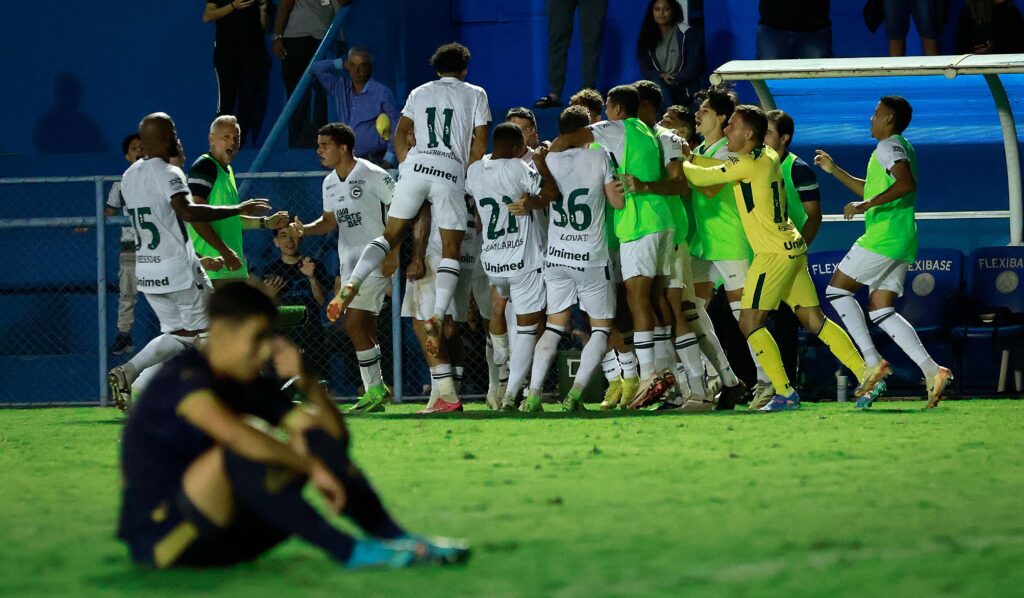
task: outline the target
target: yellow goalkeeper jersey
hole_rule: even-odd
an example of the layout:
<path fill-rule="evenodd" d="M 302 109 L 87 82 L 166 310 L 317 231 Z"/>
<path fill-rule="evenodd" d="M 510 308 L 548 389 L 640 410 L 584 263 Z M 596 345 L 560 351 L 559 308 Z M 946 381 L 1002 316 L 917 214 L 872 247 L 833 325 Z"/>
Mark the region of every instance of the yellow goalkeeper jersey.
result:
<path fill-rule="evenodd" d="M 739 213 L 747 239 L 755 254 L 784 254 L 795 257 L 806 253 L 806 244 L 789 217 L 783 179 L 779 157 L 775 151 L 765 146 L 760 146 L 750 153 L 731 157 L 720 164 L 704 167 L 688 162 L 683 164 L 686 177 L 693 185 L 701 187 L 732 183 Z"/>

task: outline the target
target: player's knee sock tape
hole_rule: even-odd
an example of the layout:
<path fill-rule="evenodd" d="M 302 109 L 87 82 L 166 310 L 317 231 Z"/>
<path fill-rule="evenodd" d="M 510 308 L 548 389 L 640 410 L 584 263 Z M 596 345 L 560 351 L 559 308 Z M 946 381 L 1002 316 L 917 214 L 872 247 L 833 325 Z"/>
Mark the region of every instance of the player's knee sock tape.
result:
<path fill-rule="evenodd" d="M 865 361 L 870 367 L 880 363 L 881 358 L 871 338 L 863 310 L 851 291 L 829 285 L 826 289 L 826 297 L 836 311 L 848 332 L 862 353 Z"/>
<path fill-rule="evenodd" d="M 322 429 L 314 428 L 303 432 L 308 447 L 341 482 L 347 494 L 347 499 L 343 512 L 366 532 L 378 538 L 391 539 L 404 535 L 405 531 L 394 521 L 383 505 L 377 493 L 358 467 L 349 458 L 346 447 L 339 441 Z"/>
<path fill-rule="evenodd" d="M 818 335 L 819 339 L 824 343 L 843 365 L 847 367 L 859 379 L 866 366 L 865 360 L 861 356 L 850 337 L 845 331 L 827 317 L 823 326 Z"/>
<path fill-rule="evenodd" d="M 529 388 L 531 392 L 541 392 L 546 378 L 556 354 L 559 342 L 566 334 L 566 326 L 548 324 L 543 334 L 535 346 Z"/>
<path fill-rule="evenodd" d="M 124 365 L 129 384 L 133 382 L 143 370 L 164 362 L 191 347 L 195 341 L 195 337 L 174 335 L 169 333 L 163 333 L 150 341 L 131 359 Z"/>
<path fill-rule="evenodd" d="M 669 326 L 659 326 L 654 328 L 655 370 L 659 372 L 672 369 L 675 362 L 672 341 L 672 328 Z"/>
<path fill-rule="evenodd" d="M 450 401 L 456 394 L 453 371 L 450 364 L 440 364 L 430 368 L 432 382 L 436 385 L 439 395 L 445 397 L 445 401 Z"/>
<path fill-rule="evenodd" d="M 890 336 L 921 369 L 923 374 L 927 377 L 935 376 L 939 367 L 924 347 L 916 331 L 908 321 L 895 311 L 893 307 L 872 310 L 869 314 L 872 321 Z"/>
<path fill-rule="evenodd" d="M 611 332 L 610 327 L 593 327 L 590 338 L 582 351 L 574 383 L 575 388 L 582 389 L 586 387 L 605 354 Z"/>
<path fill-rule="evenodd" d="M 371 387 L 382 383 L 382 373 L 380 363 L 381 356 L 379 347 L 375 347 L 364 351 L 357 351 L 356 355 L 363 384 L 365 391 Z"/>
<path fill-rule="evenodd" d="M 524 383 L 532 362 L 533 352 L 536 341 L 537 325 L 517 325 L 512 354 L 509 364 L 509 377 L 505 397 L 517 397 Z"/>
<path fill-rule="evenodd" d="M 493 342 L 489 334 L 486 339 L 485 350 L 485 359 L 487 364 L 488 378 L 488 390 L 496 388 L 499 383 L 499 377 L 498 368 L 494 358 L 494 349 Z"/>
<path fill-rule="evenodd" d="M 433 312 L 434 317 L 443 321 L 450 305 L 453 295 L 458 283 L 460 272 L 460 262 L 456 259 L 442 258 L 439 262 L 436 270 L 435 283 L 435 302 Z"/>
<path fill-rule="evenodd" d="M 283 532 L 293 534 L 322 549 L 340 562 L 346 562 L 351 554 L 354 544 L 353 538 L 336 529 L 327 521 L 303 498 L 302 489 L 306 481 L 304 477 L 289 471 L 253 461 L 230 451 L 224 451 L 224 464 L 234 495 L 240 504 L 270 526 Z"/>
<path fill-rule="evenodd" d="M 688 388 L 693 393 L 705 398 L 707 393 L 703 381 L 703 365 L 700 358 L 699 342 L 695 334 L 693 332 L 676 337 L 674 345 L 677 355 L 685 370 Z"/>
<path fill-rule="evenodd" d="M 642 380 L 655 375 L 654 330 L 649 331 L 635 331 L 633 336 L 634 338 L 634 346 L 640 370 L 640 376 Z"/>
<path fill-rule="evenodd" d="M 464 366 L 454 366 L 454 379 L 456 390 L 456 392 L 460 392 L 461 388 L 464 378 Z"/>
<path fill-rule="evenodd" d="M 714 373 L 720 375 L 723 383 L 726 387 L 735 386 L 739 381 L 731 367 L 709 317 L 705 309 L 703 300 L 695 299 L 696 307 L 685 312 L 684 313 L 697 339 L 701 352 L 707 359 Z"/>
<path fill-rule="evenodd" d="M 793 390 L 783 364 L 780 352 L 776 342 L 766 328 L 762 327 L 754 331 L 748 338 L 748 343 L 755 352 L 755 359 L 759 360 L 775 388 L 777 393 L 784 396 L 791 394 Z"/>
<path fill-rule="evenodd" d="M 637 361 L 637 357 L 634 351 L 630 350 L 625 352 L 617 352 L 617 360 L 619 364 L 622 378 L 638 378 L 639 374 Z"/>
<path fill-rule="evenodd" d="M 607 381 L 611 382 L 620 379 L 621 375 L 616 354 L 614 350 L 609 350 L 604 356 L 601 362 L 602 370 Z"/>
<path fill-rule="evenodd" d="M 505 334 L 494 334 L 492 333 L 489 335 L 491 340 L 493 349 L 493 360 L 496 365 L 502 365 L 507 363 L 510 355 L 509 340 L 507 333 Z"/>
<path fill-rule="evenodd" d="M 358 284 L 362 282 L 372 273 L 378 269 L 385 258 L 391 250 L 391 246 L 383 235 L 374 239 L 368 243 L 354 267 L 348 281 Z"/>

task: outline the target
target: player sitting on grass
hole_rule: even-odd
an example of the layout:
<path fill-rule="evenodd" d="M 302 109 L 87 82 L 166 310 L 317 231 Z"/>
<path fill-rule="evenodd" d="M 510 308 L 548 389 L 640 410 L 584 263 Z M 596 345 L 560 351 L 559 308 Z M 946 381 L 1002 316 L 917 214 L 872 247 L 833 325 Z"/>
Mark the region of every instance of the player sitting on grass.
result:
<path fill-rule="evenodd" d="M 911 121 L 912 107 L 903 97 L 887 95 L 880 100 L 871 119 L 871 134 L 879 143 L 870 158 L 865 179 L 855 178 L 837 165 L 827 153 L 818 149 L 814 162 L 863 200 L 846 204 L 843 215 L 848 220 L 857 214 L 865 214 L 865 232 L 841 262 L 827 289 L 827 296 L 870 365 L 885 364 L 871 339 L 862 309 L 853 295 L 866 284 L 870 289 L 869 316 L 921 369 L 926 381 L 929 408 L 937 407 L 947 383 L 953 379 L 951 370 L 937 364 L 924 347 L 914 327 L 895 311 L 894 304 L 903 291 L 905 275 L 917 252 L 918 242 L 915 214 L 917 166 L 916 151 L 902 134 Z M 870 397 L 857 402 L 859 407 L 870 407 Z"/>
<path fill-rule="evenodd" d="M 270 297 L 245 282 L 232 282 L 215 291 L 209 302 L 209 338 L 204 348 L 184 352 L 167 363 L 140 397 L 124 428 L 121 459 L 123 490 L 118 536 L 126 542 L 136 563 L 163 568 L 178 566 L 225 566 L 252 560 L 293 535 L 316 546 L 347 568 L 392 567 L 465 561 L 469 554 L 465 544 L 410 535 L 391 518 L 371 485 L 350 458 L 345 422 L 322 388 L 305 369 L 298 349 L 282 338 L 274 338 L 271 328 L 276 309 Z M 344 513 L 368 535 L 359 541 L 338 530 L 302 497 L 307 481 L 318 490 L 333 513 Z M 278 377 L 297 378 L 296 385 L 308 398 L 307 405 L 297 406 L 279 390 L 279 383 L 260 377 L 260 370 L 272 359 Z M 278 429 L 285 441 L 248 423 L 253 416 Z"/>
<path fill-rule="evenodd" d="M 560 340 L 566 336 L 573 307 L 578 303 L 590 318 L 591 335 L 583 350 L 573 386 L 561 405 L 565 411 L 585 411 L 582 393 L 606 351 L 616 308 L 615 288 L 610 275 L 607 241 L 605 237 L 605 204 L 621 210 L 624 202 L 607 155 L 602 149 L 590 149 L 585 145 L 550 155 L 544 148 L 538 151 L 535 160 L 542 177 L 555 182 L 561 195 L 551 206 L 544 270 L 547 304 L 546 330 L 535 348 L 526 411 L 540 411 L 542 389 Z M 585 107 L 569 107 L 560 115 L 559 134 L 571 133 L 589 125 L 589 116 Z M 509 210 L 519 217 L 530 213 L 523 202 L 515 202 Z"/>
<path fill-rule="evenodd" d="M 822 313 L 807 265 L 806 244 L 789 218 L 783 188 L 783 181 L 778 154 L 763 144 L 768 124 L 766 115 L 759 107 L 737 106 L 725 130 L 729 149 L 734 155 L 721 165 L 701 167 L 691 163 L 684 164 L 684 173 L 693 185 L 700 187 L 734 183 L 734 197 L 744 230 L 754 252 L 741 299 L 740 327 L 776 390 L 774 398 L 761 411 L 782 411 L 799 408 L 799 398 L 786 373 L 777 344 L 764 325 L 769 313 L 785 300 L 806 329 L 815 333 L 840 361 L 860 379 L 859 396 L 872 392 L 884 374 L 883 368 L 867 366 L 848 335 Z"/>

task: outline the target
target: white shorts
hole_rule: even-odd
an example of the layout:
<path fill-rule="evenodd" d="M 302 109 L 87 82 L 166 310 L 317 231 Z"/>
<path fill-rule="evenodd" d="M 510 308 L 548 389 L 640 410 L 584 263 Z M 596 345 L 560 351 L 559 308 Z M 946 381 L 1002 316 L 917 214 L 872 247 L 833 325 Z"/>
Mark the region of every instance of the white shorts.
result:
<path fill-rule="evenodd" d="M 480 317 L 487 320 L 491 320 L 493 309 L 491 290 L 492 290 L 491 284 L 486 274 L 478 262 L 471 276 L 471 289 L 473 298 L 477 305 Z"/>
<path fill-rule="evenodd" d="M 544 311 L 546 303 L 546 295 L 543 272 L 538 269 L 524 274 L 518 274 L 508 278 L 489 277 L 490 282 L 502 297 L 510 300 L 516 314 L 523 315 Z"/>
<path fill-rule="evenodd" d="M 750 263 L 746 260 L 728 260 L 710 261 L 699 258 L 692 258 L 692 279 L 694 283 L 709 282 L 717 283 L 719 279 L 723 280 L 723 285 L 726 291 L 734 291 L 743 289 Z"/>
<path fill-rule="evenodd" d="M 908 263 L 872 252 L 855 244 L 838 265 L 838 270 L 847 276 L 869 287 L 870 291 L 883 290 L 895 292 L 899 296 L 903 295 L 905 277 L 909 267 Z"/>
<path fill-rule="evenodd" d="M 403 176 L 396 184 L 391 205 L 388 212 L 388 216 L 406 220 L 413 220 L 426 200 L 431 204 L 432 225 L 447 230 L 465 231 L 469 216 L 464 191 L 452 186 L 413 176 Z"/>
<path fill-rule="evenodd" d="M 375 315 L 379 315 L 383 305 L 384 299 L 391 284 L 391 279 L 377 276 L 370 276 L 360 284 L 359 290 L 356 296 L 349 305 L 348 309 L 356 309 L 373 313 Z"/>
<path fill-rule="evenodd" d="M 208 327 L 208 321 L 206 309 L 209 298 L 212 292 L 212 287 L 194 285 L 189 288 L 183 290 L 162 294 L 143 293 L 147 301 L 159 319 L 161 333 L 167 333 L 181 330 L 194 331 L 202 331 Z"/>
<path fill-rule="evenodd" d="M 559 313 L 579 303 L 582 310 L 594 319 L 613 319 L 616 311 L 616 294 L 615 283 L 611 282 L 610 267 L 593 267 L 582 270 L 556 265 L 550 265 L 544 267 L 544 275 L 547 299 L 547 314 Z"/>
<path fill-rule="evenodd" d="M 435 301 L 436 275 L 436 261 L 432 256 L 425 256 L 425 275 L 417 281 L 406 281 L 405 293 L 401 308 L 401 316 L 422 321 L 432 318 Z M 447 313 L 454 321 L 463 323 L 468 321 L 469 309 L 469 299 L 472 288 L 472 276 L 467 273 L 460 273 L 459 280 Z"/>
<path fill-rule="evenodd" d="M 672 252 L 673 231 L 662 231 L 647 235 L 635 240 L 621 243 L 620 247 L 622 272 L 623 281 L 638 276 L 650 278 L 671 275 L 671 265 L 669 257 Z"/>
<path fill-rule="evenodd" d="M 610 263 L 609 263 L 612 282 L 620 284 L 623 283 L 621 263 L 620 252 L 618 251 L 609 251 Z"/>

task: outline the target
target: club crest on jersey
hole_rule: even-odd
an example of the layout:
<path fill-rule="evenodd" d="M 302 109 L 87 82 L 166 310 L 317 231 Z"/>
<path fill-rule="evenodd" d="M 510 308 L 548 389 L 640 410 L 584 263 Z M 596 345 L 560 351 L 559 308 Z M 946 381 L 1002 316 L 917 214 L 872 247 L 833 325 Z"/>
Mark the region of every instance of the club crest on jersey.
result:
<path fill-rule="evenodd" d="M 362 195 L 362 188 L 358 186 L 353 186 L 350 190 L 350 196 L 354 199 L 359 199 Z"/>

